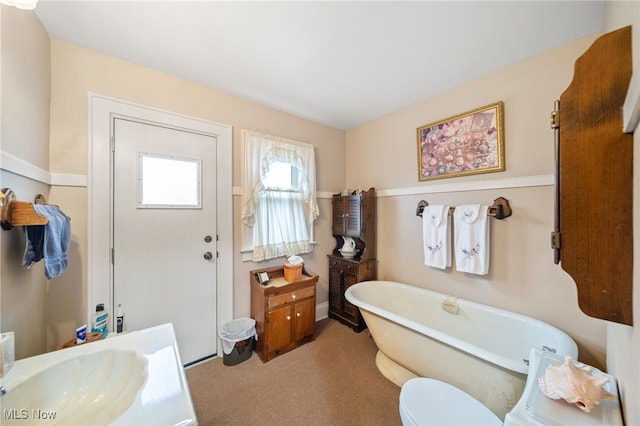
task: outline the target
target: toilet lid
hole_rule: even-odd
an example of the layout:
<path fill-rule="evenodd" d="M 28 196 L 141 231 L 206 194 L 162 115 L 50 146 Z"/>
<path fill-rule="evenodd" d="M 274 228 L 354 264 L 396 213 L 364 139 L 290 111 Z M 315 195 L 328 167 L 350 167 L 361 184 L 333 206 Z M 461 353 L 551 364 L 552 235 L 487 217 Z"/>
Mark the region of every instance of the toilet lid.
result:
<path fill-rule="evenodd" d="M 437 380 L 426 378 L 415 378 L 406 382 L 402 387 L 400 395 L 400 409 L 402 417 L 415 425 L 435 425 L 442 426 L 446 425 L 469 426 L 502 426 L 502 421 L 486 407 L 473 397 L 459 389 L 446 383 Z"/>

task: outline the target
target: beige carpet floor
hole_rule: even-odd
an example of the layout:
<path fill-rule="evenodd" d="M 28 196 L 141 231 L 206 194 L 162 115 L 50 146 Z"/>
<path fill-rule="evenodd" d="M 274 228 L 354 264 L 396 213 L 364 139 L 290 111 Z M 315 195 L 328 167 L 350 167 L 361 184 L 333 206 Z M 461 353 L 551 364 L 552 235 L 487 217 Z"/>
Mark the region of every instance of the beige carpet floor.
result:
<path fill-rule="evenodd" d="M 254 353 L 251 358 L 233 366 L 225 366 L 219 357 L 188 368 L 186 373 L 198 419 L 200 425 L 337 425 L 397 426 L 401 424 L 398 409 L 400 388 L 380 374 L 375 365 L 376 346 L 366 330 L 355 334 L 352 329 L 332 319 L 326 319 L 316 323 L 316 339 L 290 352 L 281 355 L 266 363 L 262 363 L 258 355 Z"/>

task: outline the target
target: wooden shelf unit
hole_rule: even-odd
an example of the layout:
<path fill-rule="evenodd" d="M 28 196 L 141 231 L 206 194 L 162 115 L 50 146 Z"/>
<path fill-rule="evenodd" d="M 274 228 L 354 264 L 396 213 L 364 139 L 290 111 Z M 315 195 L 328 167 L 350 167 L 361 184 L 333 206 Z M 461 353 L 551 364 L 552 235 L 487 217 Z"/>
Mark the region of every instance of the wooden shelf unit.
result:
<path fill-rule="evenodd" d="M 336 243 L 332 253 L 328 255 L 329 265 L 329 305 L 328 316 L 338 320 L 359 332 L 367 327 L 357 307 L 353 305 L 345 299 L 344 292 L 352 285 L 361 281 L 377 279 L 376 234 L 377 218 L 375 188 L 371 188 L 367 191 L 348 195 L 335 194 L 332 198 L 333 219 L 332 230 Z M 352 258 L 344 258 L 340 251 L 344 242 L 344 237 L 353 238 L 358 253 Z"/>

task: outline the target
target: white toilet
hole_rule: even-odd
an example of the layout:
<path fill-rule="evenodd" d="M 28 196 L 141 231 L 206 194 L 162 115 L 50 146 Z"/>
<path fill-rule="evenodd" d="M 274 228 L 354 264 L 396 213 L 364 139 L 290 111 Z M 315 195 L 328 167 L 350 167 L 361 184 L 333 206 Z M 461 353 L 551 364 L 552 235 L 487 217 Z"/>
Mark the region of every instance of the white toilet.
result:
<path fill-rule="evenodd" d="M 585 426 L 594 425 L 623 425 L 619 400 L 604 400 L 587 414 L 564 401 L 549 399 L 540 392 L 537 380 L 550 363 L 562 363 L 564 358 L 532 348 L 529 358 L 529 368 L 527 381 L 522 396 L 514 407 L 506 416 L 504 422 L 485 406 L 470 395 L 455 387 L 437 380 L 426 378 L 415 378 L 408 381 L 403 385 L 400 395 L 399 411 L 403 426 L 502 426 L 577 425 Z M 611 380 L 603 387 L 607 391 L 617 395 L 617 384 L 614 377 L 595 370 L 594 374 L 604 375 Z"/>
<path fill-rule="evenodd" d="M 491 411 L 472 396 L 453 386 L 443 382 L 427 378 L 414 378 L 406 382 L 402 387 L 400 395 L 400 415 L 403 426 L 425 426 L 429 425 L 438 426 L 452 425 L 461 426 L 502 426 L 503 422 Z"/>

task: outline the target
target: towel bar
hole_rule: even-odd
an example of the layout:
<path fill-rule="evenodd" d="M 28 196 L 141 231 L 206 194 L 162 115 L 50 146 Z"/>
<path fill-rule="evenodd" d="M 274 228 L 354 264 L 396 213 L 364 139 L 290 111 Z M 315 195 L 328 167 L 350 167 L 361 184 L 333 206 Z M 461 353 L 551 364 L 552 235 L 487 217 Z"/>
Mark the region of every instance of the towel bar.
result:
<path fill-rule="evenodd" d="M 502 197 L 500 197 L 494 200 L 494 204 L 489 207 L 488 212 L 488 216 L 494 217 L 500 220 L 504 219 L 512 215 L 512 210 L 508 200 Z M 422 217 L 423 212 L 425 207 L 429 205 L 425 200 L 421 200 L 418 204 L 416 211 L 416 216 Z M 455 209 L 455 207 L 450 207 L 448 214 L 452 216 Z"/>
<path fill-rule="evenodd" d="M 37 213 L 34 208 L 32 203 L 23 201 L 16 200 L 14 192 L 9 188 L 2 188 L 1 193 L 2 207 L 0 215 L 0 225 L 3 230 L 10 230 L 15 226 L 46 225 L 49 219 Z M 42 194 L 37 194 L 35 201 L 38 204 L 43 204 L 47 201 Z"/>

